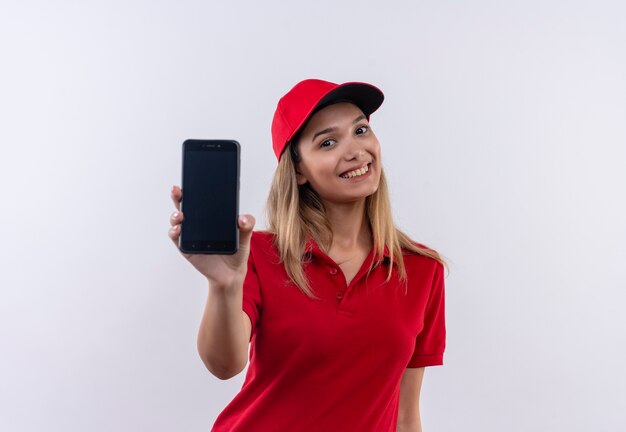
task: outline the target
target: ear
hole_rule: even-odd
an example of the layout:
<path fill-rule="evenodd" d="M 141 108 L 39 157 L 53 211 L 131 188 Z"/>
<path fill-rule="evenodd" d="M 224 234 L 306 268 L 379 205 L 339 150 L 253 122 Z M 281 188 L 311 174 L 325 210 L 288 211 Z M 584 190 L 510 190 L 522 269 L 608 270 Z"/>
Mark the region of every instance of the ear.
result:
<path fill-rule="evenodd" d="M 307 179 L 304 175 L 297 171 L 296 172 L 296 176 L 297 184 L 300 186 L 306 184 L 308 180 Z"/>

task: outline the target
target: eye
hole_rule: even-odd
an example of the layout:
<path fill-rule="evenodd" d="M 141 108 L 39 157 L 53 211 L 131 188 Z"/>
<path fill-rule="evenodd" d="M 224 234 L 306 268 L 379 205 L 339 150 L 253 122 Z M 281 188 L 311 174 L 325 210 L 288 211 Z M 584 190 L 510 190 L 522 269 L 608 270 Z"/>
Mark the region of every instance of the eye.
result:
<path fill-rule="evenodd" d="M 319 146 L 321 148 L 326 148 L 332 146 L 335 142 L 335 140 L 331 139 L 327 139 L 323 141 L 322 141 Z"/>
<path fill-rule="evenodd" d="M 357 135 L 361 135 L 365 133 L 370 129 L 368 125 L 362 125 L 358 127 L 355 132 Z"/>

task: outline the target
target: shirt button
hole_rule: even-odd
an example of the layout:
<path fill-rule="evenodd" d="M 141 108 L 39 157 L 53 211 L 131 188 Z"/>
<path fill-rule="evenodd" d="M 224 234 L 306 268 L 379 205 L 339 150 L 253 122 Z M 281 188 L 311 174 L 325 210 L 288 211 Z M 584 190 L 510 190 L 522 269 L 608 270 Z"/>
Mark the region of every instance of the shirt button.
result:
<path fill-rule="evenodd" d="M 336 294 L 336 298 L 339 300 L 341 300 L 343 296 L 343 293 L 341 292 L 337 292 Z"/>
<path fill-rule="evenodd" d="M 329 272 L 332 275 L 336 275 L 337 273 L 337 269 L 335 268 L 331 268 Z"/>

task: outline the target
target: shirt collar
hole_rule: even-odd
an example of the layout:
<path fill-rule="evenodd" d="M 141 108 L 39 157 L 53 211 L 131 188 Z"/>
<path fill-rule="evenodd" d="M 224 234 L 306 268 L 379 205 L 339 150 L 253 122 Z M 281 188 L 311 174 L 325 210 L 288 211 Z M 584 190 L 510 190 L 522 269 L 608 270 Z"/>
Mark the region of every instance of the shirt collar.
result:
<path fill-rule="evenodd" d="M 320 248 L 318 244 L 311 235 L 308 235 L 307 238 L 302 256 L 303 261 L 308 260 L 314 257 L 318 258 L 327 257 L 327 254 Z M 388 265 L 391 261 L 391 259 L 388 247 L 385 244 L 383 254 L 383 263 Z M 373 251 L 370 251 L 368 258 L 372 255 Z"/>

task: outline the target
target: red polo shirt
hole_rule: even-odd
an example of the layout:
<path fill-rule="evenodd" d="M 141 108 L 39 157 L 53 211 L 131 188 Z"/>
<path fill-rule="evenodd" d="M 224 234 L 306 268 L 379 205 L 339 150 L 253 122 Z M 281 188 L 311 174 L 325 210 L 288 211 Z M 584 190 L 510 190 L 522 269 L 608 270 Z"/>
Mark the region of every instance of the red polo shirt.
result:
<path fill-rule="evenodd" d="M 368 432 L 395 431 L 398 411 L 400 380 L 406 367 L 416 368 L 442 364 L 445 344 L 444 297 L 443 267 L 433 259 L 413 254 L 403 255 L 408 277 L 408 290 L 407 294 L 394 271 L 391 281 L 385 284 L 390 259 L 387 254 L 383 263 L 374 267 L 368 278 L 366 274 L 373 261 L 373 248 L 348 286 L 341 268 L 310 239 L 308 246 L 309 252 L 304 260 L 304 269 L 312 288 L 320 299 L 309 299 L 296 287 L 287 283 L 289 279 L 273 244 L 273 234 L 255 231 L 252 236 L 248 272 L 244 283 L 243 308 L 252 322 L 250 361 L 242 389 L 217 418 L 212 431 L 299 431 L 351 431 Z"/>

